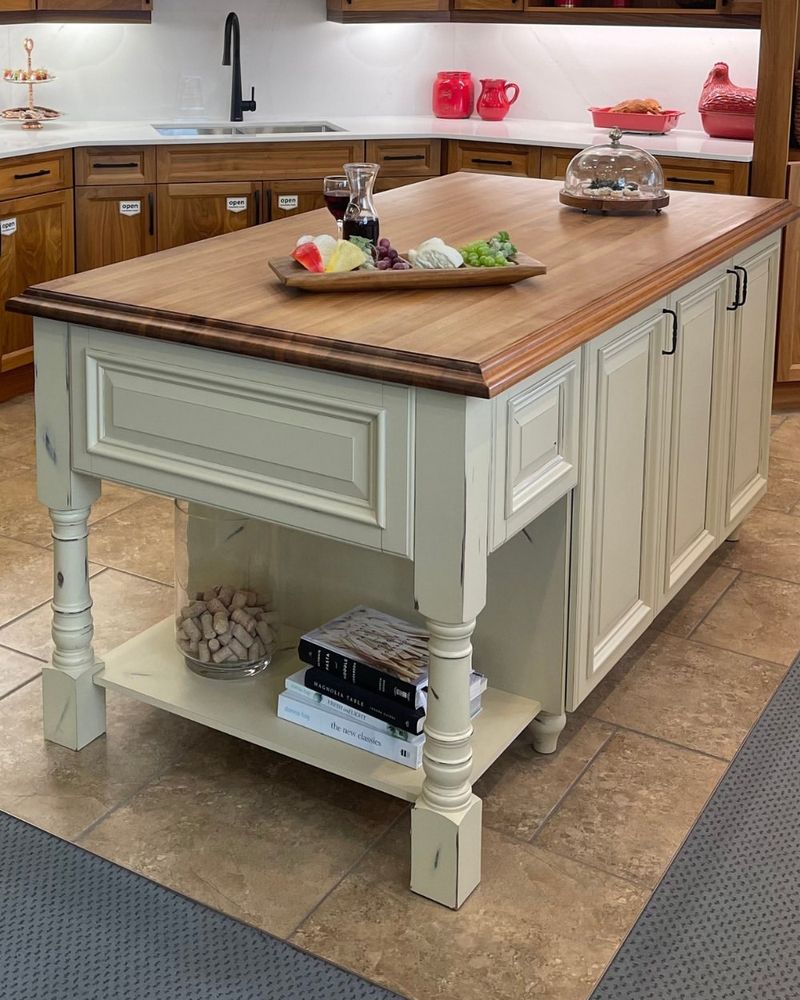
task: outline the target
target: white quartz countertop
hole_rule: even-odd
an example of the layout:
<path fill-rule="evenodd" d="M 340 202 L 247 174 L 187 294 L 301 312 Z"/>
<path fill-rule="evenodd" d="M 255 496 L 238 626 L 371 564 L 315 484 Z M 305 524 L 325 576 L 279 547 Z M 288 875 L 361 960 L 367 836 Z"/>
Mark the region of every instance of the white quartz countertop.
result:
<path fill-rule="evenodd" d="M 428 116 L 346 117 L 331 116 L 321 119 L 345 130 L 340 132 L 247 136 L 162 136 L 149 121 L 71 121 L 68 117 L 48 123 L 39 131 L 25 132 L 17 123 L 3 122 L 0 126 L 0 158 L 81 146 L 100 145 L 202 144 L 303 141 L 333 141 L 346 136 L 360 139 L 413 138 L 469 139 L 491 142 L 579 148 L 606 141 L 609 131 L 596 129 L 588 122 L 582 123 L 510 118 L 501 123 L 489 123 L 476 118 L 465 120 L 444 120 Z M 704 133 L 676 129 L 663 136 L 628 134 L 624 141 L 643 148 L 656 155 L 751 162 L 754 144 L 745 141 L 708 138 Z M 195 121 L 191 125 L 221 125 L 230 123 L 214 121 Z M 158 121 L 157 125 L 175 127 L 183 122 Z M 257 125 L 260 119 L 248 116 L 244 125 Z"/>

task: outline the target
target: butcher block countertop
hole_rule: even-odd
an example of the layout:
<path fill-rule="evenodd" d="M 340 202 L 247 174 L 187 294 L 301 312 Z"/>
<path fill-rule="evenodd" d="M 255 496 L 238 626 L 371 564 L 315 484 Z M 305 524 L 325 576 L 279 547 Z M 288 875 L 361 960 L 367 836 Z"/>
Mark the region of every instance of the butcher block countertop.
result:
<path fill-rule="evenodd" d="M 620 217 L 590 216 L 558 205 L 559 182 L 459 173 L 377 195 L 382 231 L 402 251 L 435 234 L 457 246 L 507 228 L 519 249 L 547 264 L 548 273 L 510 287 L 407 292 L 314 294 L 285 289 L 268 269 L 267 259 L 288 255 L 302 233 L 332 232 L 332 217 L 324 210 L 35 286 L 10 302 L 12 310 L 88 326 L 338 372 L 481 397 L 498 394 L 800 215 L 788 201 L 673 191 L 670 206 L 659 216 Z"/>

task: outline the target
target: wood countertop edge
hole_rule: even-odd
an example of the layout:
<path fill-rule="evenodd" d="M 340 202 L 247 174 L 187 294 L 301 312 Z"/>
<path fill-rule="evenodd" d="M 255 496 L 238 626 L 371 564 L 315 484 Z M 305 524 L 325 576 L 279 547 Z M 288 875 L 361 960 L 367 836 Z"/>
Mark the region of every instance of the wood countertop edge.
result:
<path fill-rule="evenodd" d="M 800 217 L 800 209 L 787 201 L 776 201 L 764 212 L 683 257 L 626 284 L 609 297 L 597 299 L 543 328 L 525 336 L 488 359 L 472 362 L 409 352 L 215 319 L 198 319 L 192 315 L 74 295 L 37 285 L 6 303 L 10 311 L 107 330 L 295 365 L 482 398 L 494 397 L 732 256 L 737 252 Z"/>
<path fill-rule="evenodd" d="M 279 330 L 210 320 L 199 322 L 193 317 L 178 313 L 154 311 L 134 305 L 111 303 L 34 286 L 7 302 L 6 307 L 13 312 L 158 340 L 193 346 L 351 376 L 369 378 L 483 398 L 490 396 L 480 365 L 365 345 L 359 345 Z"/>
<path fill-rule="evenodd" d="M 726 260 L 730 256 L 800 218 L 800 207 L 784 200 L 777 202 L 764 214 L 739 226 L 703 247 L 701 251 L 691 253 L 663 268 L 629 283 L 612 298 L 595 300 L 581 309 L 544 329 L 534 338 L 526 337 L 483 363 L 483 376 L 491 397 L 499 394 L 651 304 Z"/>

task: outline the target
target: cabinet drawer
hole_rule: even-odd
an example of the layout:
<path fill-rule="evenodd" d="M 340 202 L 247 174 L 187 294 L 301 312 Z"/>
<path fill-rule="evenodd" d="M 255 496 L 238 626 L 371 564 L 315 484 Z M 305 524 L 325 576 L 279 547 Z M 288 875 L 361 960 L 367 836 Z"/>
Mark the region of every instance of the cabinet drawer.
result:
<path fill-rule="evenodd" d="M 465 171 L 538 177 L 540 151 L 538 147 L 533 147 L 504 144 L 488 144 L 468 142 L 449 142 L 447 172 Z"/>
<path fill-rule="evenodd" d="M 7 159 L 0 161 L 0 198 L 12 198 L 71 187 L 73 182 L 72 157 L 71 151 L 61 151 Z"/>
<path fill-rule="evenodd" d="M 379 164 L 384 172 L 396 177 L 405 176 L 423 177 L 438 176 L 441 171 L 441 142 L 437 140 L 418 140 L 412 141 L 396 140 L 367 141 L 366 148 L 366 158 L 368 162 Z"/>
<path fill-rule="evenodd" d="M 577 479 L 580 390 L 579 379 L 580 351 L 575 351 L 497 398 L 494 405 L 494 443 L 492 549 L 497 548 L 574 487 Z"/>
<path fill-rule="evenodd" d="M 88 147 L 75 150 L 75 183 L 80 186 L 89 185 L 109 185 L 139 183 L 154 183 L 156 178 L 156 147 Z"/>
<path fill-rule="evenodd" d="M 414 391 L 406 387 L 324 373 L 214 351 L 73 327 L 70 342 L 70 367 L 75 402 L 72 413 L 75 468 L 107 479 L 136 483 L 154 491 L 241 512 L 268 521 L 403 555 L 410 554 L 413 417 Z"/>
<path fill-rule="evenodd" d="M 665 157 L 659 157 L 665 176 L 665 186 L 669 189 L 743 195 L 748 194 L 749 182 L 749 165 L 745 163 L 700 159 Z"/>
<path fill-rule="evenodd" d="M 310 179 L 342 172 L 343 163 L 364 160 L 364 141 L 356 140 L 337 140 L 328 142 L 294 142 L 263 144 L 235 143 L 224 145 L 210 145 L 162 146 L 157 149 L 158 182 L 237 180 Z"/>

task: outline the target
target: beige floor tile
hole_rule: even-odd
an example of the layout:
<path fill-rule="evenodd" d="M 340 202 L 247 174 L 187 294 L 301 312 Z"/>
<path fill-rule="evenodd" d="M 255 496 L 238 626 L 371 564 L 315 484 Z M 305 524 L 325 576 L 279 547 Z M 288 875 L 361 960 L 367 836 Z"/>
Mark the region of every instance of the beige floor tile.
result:
<path fill-rule="evenodd" d="M 633 879 L 653 888 L 673 856 L 727 766 L 723 761 L 636 734 L 621 731 L 614 735 L 534 840 L 536 845 L 623 877 Z"/>
<path fill-rule="evenodd" d="M 786 672 L 783 667 L 662 633 L 632 656 L 633 666 L 595 711 L 595 717 L 703 752 L 731 759 Z"/>
<path fill-rule="evenodd" d="M 776 412 L 771 415 L 770 422 L 770 429 L 772 433 L 779 428 L 786 418 L 787 414 L 784 412 Z"/>
<path fill-rule="evenodd" d="M 773 432 L 771 436 L 770 451 L 771 458 L 792 461 L 800 461 L 800 414 L 788 414 L 785 419 Z"/>
<path fill-rule="evenodd" d="M 0 809 L 65 838 L 71 839 L 167 767 L 203 734 L 203 728 L 121 696 L 109 695 L 108 733 L 77 753 L 44 741 L 42 733 L 40 682 L 34 681 L 0 701 Z"/>
<path fill-rule="evenodd" d="M 36 489 L 36 475 L 35 470 L 25 468 L 14 477 L 5 479 L 0 485 L 0 534 L 33 544 L 45 547 L 51 544 L 51 522 L 47 508 L 38 501 Z M 137 491 L 110 483 L 104 483 L 102 496 L 92 509 L 89 523 L 93 524 L 109 515 L 142 499 L 142 494 Z"/>
<path fill-rule="evenodd" d="M 646 900 L 647 891 L 530 845 L 514 841 L 490 830 L 484 834 L 482 883 L 457 913 L 409 892 L 408 829 L 404 820 L 386 837 L 301 926 L 291 941 L 417 1000 L 584 1000 Z"/>
<path fill-rule="evenodd" d="M 518 839 L 529 840 L 613 731 L 610 727 L 581 715 L 571 715 L 560 739 L 557 754 L 544 756 L 535 752 L 528 737 L 518 740 L 490 769 L 475 786 L 475 792 L 483 801 L 484 824 Z"/>
<path fill-rule="evenodd" d="M 738 570 L 712 562 L 707 562 L 675 596 L 667 607 L 662 611 L 653 624 L 653 629 L 684 637 L 688 637 L 736 578 Z"/>
<path fill-rule="evenodd" d="M 9 459 L 0 457 L 0 483 L 3 483 L 0 487 L 0 498 L 2 498 L 3 492 L 6 488 L 6 482 L 24 473 L 31 472 L 30 467 L 20 462 Z"/>
<path fill-rule="evenodd" d="M 111 570 L 105 570 L 92 581 L 93 612 L 95 627 L 94 649 L 99 657 L 168 616 L 174 612 L 174 592 L 170 587 L 148 580 Z M 51 655 L 51 612 L 49 603 L 36 609 L 0 630 L 0 643 L 48 662 Z"/>
<path fill-rule="evenodd" d="M 89 545 L 90 557 L 101 564 L 171 585 L 174 580 L 174 539 L 173 502 L 166 498 L 150 496 L 106 518 L 90 533 Z"/>
<path fill-rule="evenodd" d="M 52 554 L 47 550 L 0 536 L 0 625 L 8 622 L 52 597 L 53 581 Z"/>
<path fill-rule="evenodd" d="M 43 663 L 40 661 L 4 647 L 0 646 L 0 699 L 21 685 L 35 678 L 41 671 Z"/>
<path fill-rule="evenodd" d="M 726 542 L 718 551 L 720 564 L 754 573 L 800 583 L 800 524 L 797 517 L 768 509 L 756 508 L 742 524 L 738 542 Z"/>
<path fill-rule="evenodd" d="M 201 901 L 276 934 L 286 936 L 362 856 L 368 847 L 406 808 L 402 802 L 220 734 L 210 733 L 191 753 L 88 835 L 83 846 Z"/>
<path fill-rule="evenodd" d="M 788 461 L 783 459 L 771 458 L 770 462 L 768 491 L 759 503 L 758 507 L 789 513 L 800 504 L 800 455 L 797 461 Z M 800 510 L 793 513 L 800 514 Z"/>
<path fill-rule="evenodd" d="M 29 466 L 35 465 L 35 419 L 32 401 L 32 396 L 16 399 L 0 405 L 0 458 L 15 460 Z"/>
<path fill-rule="evenodd" d="M 742 573 L 692 636 L 693 640 L 788 666 L 792 663 L 800 650 L 800 585 L 746 573 Z"/>

